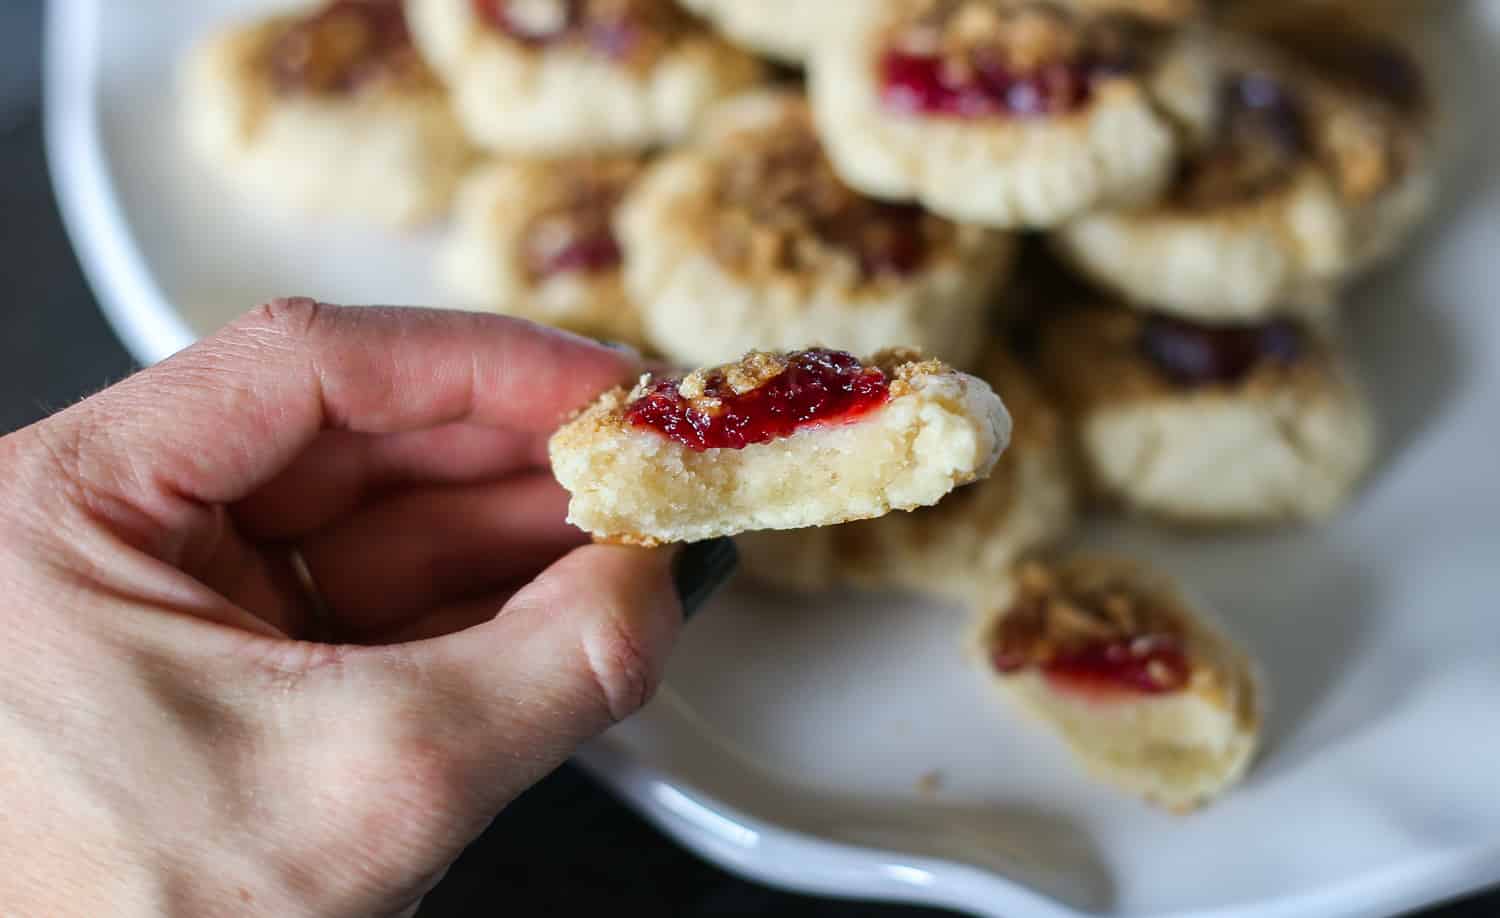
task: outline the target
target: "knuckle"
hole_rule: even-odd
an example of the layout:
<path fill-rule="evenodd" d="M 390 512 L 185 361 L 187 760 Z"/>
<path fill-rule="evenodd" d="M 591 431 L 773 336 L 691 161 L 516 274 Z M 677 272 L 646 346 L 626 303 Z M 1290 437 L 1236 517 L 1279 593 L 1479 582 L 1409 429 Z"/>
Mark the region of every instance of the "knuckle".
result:
<path fill-rule="evenodd" d="M 306 338 L 318 324 L 327 308 L 316 300 L 308 297 L 284 297 L 271 300 L 250 311 L 245 321 L 249 326 L 270 331 L 296 339 Z"/>
<path fill-rule="evenodd" d="M 612 721 L 622 721 L 646 705 L 655 693 L 660 679 L 659 669 L 647 648 L 647 644 L 634 618 L 622 609 L 615 609 L 600 617 L 598 626 L 587 632 L 583 648 L 593 688 Z"/>

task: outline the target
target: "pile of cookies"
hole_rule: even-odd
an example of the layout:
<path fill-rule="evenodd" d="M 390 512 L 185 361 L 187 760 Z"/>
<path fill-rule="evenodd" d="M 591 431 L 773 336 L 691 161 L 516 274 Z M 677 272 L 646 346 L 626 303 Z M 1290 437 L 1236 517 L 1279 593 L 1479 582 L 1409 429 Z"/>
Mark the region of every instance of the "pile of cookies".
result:
<path fill-rule="evenodd" d="M 437 269 L 456 306 L 501 311 L 633 346 L 694 371 L 609 394 L 554 439 L 554 470 L 574 495 L 573 520 L 602 539 L 647 544 L 738 534 L 750 574 L 780 589 L 907 589 L 955 599 L 972 609 L 980 661 L 1008 693 L 1058 731 L 1097 775 L 1176 810 L 1207 802 L 1243 775 L 1256 747 L 1262 704 L 1253 665 L 1174 585 L 1137 562 L 1057 554 L 1086 508 L 1217 528 L 1324 520 L 1350 499 L 1376 452 L 1370 410 L 1340 341 L 1340 291 L 1398 250 L 1428 212 L 1435 176 L 1434 116 L 1421 73 L 1388 12 L 1325 0 L 411 0 L 334 0 L 217 34 L 194 49 L 184 78 L 192 146 L 257 199 L 405 227 L 452 215 Z"/>

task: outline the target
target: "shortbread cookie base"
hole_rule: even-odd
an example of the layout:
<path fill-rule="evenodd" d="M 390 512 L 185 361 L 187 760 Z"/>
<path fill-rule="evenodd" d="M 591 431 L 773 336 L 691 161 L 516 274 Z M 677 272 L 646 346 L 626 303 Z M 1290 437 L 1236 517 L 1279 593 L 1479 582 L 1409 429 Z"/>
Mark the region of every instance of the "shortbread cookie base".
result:
<path fill-rule="evenodd" d="M 461 175 L 471 159 L 470 149 L 441 89 L 376 89 L 344 96 L 277 95 L 256 70 L 256 60 L 266 42 L 283 27 L 284 19 L 275 19 L 256 24 L 232 28 L 209 38 L 189 54 L 183 75 L 182 112 L 188 144 L 196 156 L 224 175 L 249 201 L 279 209 L 328 216 L 353 216 L 388 225 L 406 225 L 424 222 L 445 212 Z"/>
<path fill-rule="evenodd" d="M 853 187 L 880 198 L 920 201 L 932 211 L 956 220 L 1001 228 L 1047 228 L 1097 208 L 1138 206 L 1156 198 L 1170 179 L 1177 146 L 1169 124 L 1152 101 L 1157 94 L 1173 98 L 1175 107 L 1203 108 L 1215 92 L 1214 66 L 1191 29 L 1184 30 L 1143 84 L 1133 79 L 1107 80 L 1099 86 L 1092 101 L 1078 112 L 1055 117 L 961 119 L 904 115 L 883 108 L 876 68 L 884 22 L 879 3 L 854 15 L 837 39 L 821 43 L 810 64 L 809 88 L 821 135 L 840 176 Z"/>
<path fill-rule="evenodd" d="M 990 664 L 986 641 L 998 611 L 982 614 L 971 645 L 977 664 L 984 667 L 1005 698 L 1058 734 L 1092 776 L 1119 789 L 1174 811 L 1191 811 L 1219 796 L 1243 778 L 1258 750 L 1264 703 L 1263 690 L 1255 665 L 1202 610 L 1194 609 L 1172 584 L 1129 561 L 1089 557 L 1070 559 L 1066 564 L 1106 564 L 1132 570 L 1140 583 L 1180 611 L 1188 657 L 1194 664 L 1194 677 L 1183 690 L 1163 695 L 1127 694 L 1097 697 L 1060 689 L 1034 668 L 1011 675 L 997 673 Z M 1004 611 L 1012 600 L 1013 582 L 1000 582 L 983 608 Z"/>
<path fill-rule="evenodd" d="M 526 155 L 566 155 L 595 152 L 643 150 L 683 138 L 712 103 L 758 81 L 763 68 L 747 53 L 707 33 L 683 40 L 647 68 L 635 69 L 582 48 L 563 45 L 530 50 L 493 33 L 476 19 L 469 0 L 407 0 L 414 37 L 425 54 L 450 82 L 460 120 L 475 143 L 496 152 Z"/>
<path fill-rule="evenodd" d="M 1090 214 L 1057 230 L 1053 239 L 1062 256 L 1096 283 L 1135 303 L 1202 321 L 1259 321 L 1275 315 L 1291 315 L 1322 322 L 1333 314 L 1336 285 L 1353 268 L 1354 256 L 1348 214 L 1321 171 L 1305 167 L 1288 185 L 1250 201 L 1206 210 L 1192 210 L 1166 205 L 1139 210 Z"/>
<path fill-rule="evenodd" d="M 455 202 L 455 226 L 439 257 L 439 275 L 464 308 L 501 312 L 606 340 L 645 347 L 640 312 L 625 293 L 620 268 L 594 272 L 568 272 L 537 281 L 529 277 L 523 260 L 524 236 L 533 217 L 549 198 L 543 185 L 556 180 L 545 162 L 501 162 L 488 164 L 472 173 L 461 185 Z"/>
<path fill-rule="evenodd" d="M 824 526 L 933 504 L 955 488 L 988 475 L 1009 439 L 1010 420 L 998 397 L 982 381 L 950 371 L 928 375 L 922 372 L 892 383 L 892 399 L 883 407 L 850 423 L 804 428 L 785 438 L 737 449 L 692 451 L 652 430 L 634 428 L 622 416 L 629 394 L 623 387 L 610 393 L 553 437 L 551 448 L 553 472 L 572 496 L 568 521 L 603 541 L 643 545 L 697 541 L 749 531 Z"/>

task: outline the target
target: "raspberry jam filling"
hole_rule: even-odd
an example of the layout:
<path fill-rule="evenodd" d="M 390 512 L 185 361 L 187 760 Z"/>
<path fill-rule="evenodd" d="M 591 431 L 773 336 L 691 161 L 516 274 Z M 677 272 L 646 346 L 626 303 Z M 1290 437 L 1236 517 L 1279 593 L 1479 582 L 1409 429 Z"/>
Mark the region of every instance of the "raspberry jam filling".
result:
<path fill-rule="evenodd" d="M 968 118 L 1002 115 L 1024 117 L 1064 114 L 1082 108 L 1091 98 L 1093 82 L 1104 70 L 1086 61 L 1058 62 L 1028 73 L 1012 72 L 998 64 L 978 62 L 967 75 L 954 76 L 942 56 L 912 54 L 896 49 L 888 49 L 880 60 L 881 99 L 887 108 L 900 113 Z"/>
<path fill-rule="evenodd" d="M 1246 73 L 1227 77 L 1220 86 L 1219 96 L 1217 136 L 1210 149 L 1181 163 L 1172 195 L 1179 205 L 1194 207 L 1216 207 L 1250 199 L 1284 184 L 1311 152 L 1311 137 L 1304 109 L 1299 99 L 1282 83 L 1264 74 Z"/>
<path fill-rule="evenodd" d="M 550 247 L 534 244 L 527 247 L 527 268 L 532 277 L 539 280 L 569 274 L 598 274 L 618 268 L 622 260 L 622 252 L 613 234 L 606 229 L 576 237 L 561 245 Z"/>
<path fill-rule="evenodd" d="M 472 0 L 473 9 L 480 21 L 526 46 L 540 48 L 570 40 L 581 41 L 607 58 L 622 59 L 629 57 L 643 44 L 646 30 L 650 24 L 647 17 L 628 2 L 616 2 L 604 4 L 592 3 L 588 0 Z"/>
<path fill-rule="evenodd" d="M 1143 324 L 1139 338 L 1140 353 L 1176 385 L 1187 386 L 1238 383 L 1266 361 L 1286 366 L 1295 362 L 1305 353 L 1305 342 L 1300 327 L 1290 320 L 1277 320 L 1258 325 L 1206 326 L 1171 317 L 1152 315 Z"/>
<path fill-rule="evenodd" d="M 1169 636 L 1149 636 L 1138 638 L 1085 645 L 1053 656 L 1039 664 L 1022 655 L 997 650 L 990 660 L 998 672 L 1010 675 L 1035 666 L 1056 686 L 1090 694 L 1103 694 L 1122 691 L 1145 694 L 1167 694 L 1185 689 L 1191 674 L 1191 667 L 1179 641 Z"/>
<path fill-rule="evenodd" d="M 791 356 L 782 370 L 749 391 L 736 392 L 723 372 L 717 370 L 706 378 L 703 396 L 689 401 L 680 392 L 681 379 L 665 378 L 655 381 L 645 393 L 625 407 L 628 420 L 635 427 L 651 429 L 697 452 L 712 449 L 738 449 L 791 435 L 801 428 L 851 422 L 883 406 L 890 398 L 890 382 L 880 369 L 866 367 L 849 353 L 814 348 Z"/>
<path fill-rule="evenodd" d="M 1144 594 L 1112 572 L 1077 568 L 1056 569 L 1030 562 L 1020 569 L 1016 602 L 997 621 L 988 640 L 990 665 L 1000 674 L 1013 675 L 1036 669 L 1054 686 L 1094 696 L 1129 694 L 1165 694 L 1183 690 L 1193 676 L 1182 634 L 1180 622 L 1159 597 Z"/>
<path fill-rule="evenodd" d="M 424 72 L 408 29 L 401 0 L 336 0 L 298 22 L 278 38 L 268 51 L 270 76 L 278 92 L 297 92 L 350 93 L 382 78 Z"/>

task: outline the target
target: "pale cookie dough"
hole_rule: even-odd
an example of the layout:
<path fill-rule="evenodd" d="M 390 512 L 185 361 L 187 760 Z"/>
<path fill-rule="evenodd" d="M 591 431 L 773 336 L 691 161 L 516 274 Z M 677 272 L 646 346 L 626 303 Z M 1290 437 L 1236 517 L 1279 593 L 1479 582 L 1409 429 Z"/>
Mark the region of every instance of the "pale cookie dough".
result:
<path fill-rule="evenodd" d="M 1027 370 L 999 346 L 985 359 L 980 375 L 1002 398 L 1012 418 L 1012 440 L 988 479 L 957 490 L 935 506 L 837 526 L 782 532 L 748 533 L 738 538 L 743 568 L 759 582 L 779 587 L 812 592 L 848 585 L 871 590 L 898 588 L 967 600 L 1005 574 L 1016 560 L 1060 542 L 1076 523 L 1076 491 L 1072 456 L 1061 420 Z"/>
<path fill-rule="evenodd" d="M 810 63 L 810 92 L 819 129 L 840 177 L 871 196 L 916 201 L 951 219 L 1002 228 L 1048 228 L 1097 208 L 1137 205 L 1152 201 L 1169 182 L 1178 146 L 1168 113 L 1206 111 L 1212 104 L 1214 66 L 1196 28 L 1171 28 L 1160 22 L 1101 13 L 1089 3 L 1049 4 L 1025 0 L 896 0 L 863 8 L 847 17 L 833 38 L 820 44 Z"/>
<path fill-rule="evenodd" d="M 612 226 L 615 207 L 644 164 L 634 156 L 565 159 L 521 159 L 489 163 L 469 176 L 461 187 L 456 204 L 456 224 L 440 256 L 440 276 L 468 308 L 494 310 L 611 341 L 644 347 L 640 313 L 623 289 L 622 256 Z"/>
<path fill-rule="evenodd" d="M 1008 276 L 1013 239 L 995 231 L 956 225 L 915 208 L 872 201 L 847 188 L 834 174 L 820 146 L 804 100 L 796 93 L 767 91 L 741 97 L 716 110 L 696 142 L 666 156 L 652 167 L 622 206 L 617 226 L 626 254 L 626 289 L 642 308 L 648 339 L 663 353 L 689 366 L 721 362 L 750 350 L 822 345 L 863 353 L 894 346 L 911 346 L 966 370 L 976 360 L 985 341 L 987 316 L 996 291 Z"/>
<path fill-rule="evenodd" d="M 841 352 L 816 350 L 781 354 L 753 353 L 734 364 L 696 371 L 683 378 L 645 376 L 633 391 L 619 388 L 608 393 L 551 438 L 552 471 L 572 496 L 568 520 L 601 541 L 645 545 L 699 541 L 748 531 L 830 525 L 933 504 L 955 488 L 988 476 L 1008 440 L 1011 422 L 1000 400 L 984 382 L 905 351 L 884 352 L 862 362 Z"/>
<path fill-rule="evenodd" d="M 714 23 L 728 38 L 749 49 L 788 64 L 802 64 L 820 37 L 852 8 L 880 0 L 777 0 L 680 0 L 681 5 Z"/>
<path fill-rule="evenodd" d="M 1357 30 L 1325 34 L 1304 24 L 1281 40 L 1220 34 L 1218 42 L 1222 79 L 1216 116 L 1207 123 L 1188 125 L 1196 138 L 1165 200 L 1151 207 L 1092 213 L 1059 229 L 1054 240 L 1065 257 L 1093 280 L 1132 301 L 1208 321 L 1252 321 L 1296 308 L 1313 320 L 1328 316 L 1341 282 L 1394 251 L 1427 212 L 1435 183 L 1429 122 L 1416 63 L 1393 45 L 1363 46 Z M 1360 55 L 1386 55 L 1371 64 Z M 1375 70 L 1360 79 L 1359 65 Z"/>
<path fill-rule="evenodd" d="M 1288 320 L 1250 326 L 1204 326 L 1114 307 L 1081 309 L 1046 324 L 1041 335 L 1041 366 L 1077 435 L 1082 461 L 1097 496 L 1149 515 L 1194 524 L 1258 524 L 1318 519 L 1332 515 L 1350 499 L 1371 463 L 1376 449 L 1372 412 L 1363 391 L 1338 352 L 1330 332 Z"/>
<path fill-rule="evenodd" d="M 188 144 L 197 157 L 232 183 L 247 201 L 295 212 L 358 217 L 389 225 L 413 224 L 442 214 L 470 157 L 470 149 L 451 111 L 447 93 L 412 49 L 398 2 L 353 2 L 342 0 L 299 15 L 286 15 L 230 27 L 203 40 L 187 57 L 182 79 L 182 111 Z"/>
<path fill-rule="evenodd" d="M 452 87 L 459 118 L 474 141 L 488 149 L 507 154 L 556 156 L 615 151 L 638 151 L 677 141 L 689 132 L 709 105 L 760 80 L 763 71 L 756 59 L 713 34 L 707 25 L 677 8 L 670 0 L 406 0 L 417 44 Z"/>
<path fill-rule="evenodd" d="M 1079 556 L 1056 563 L 1029 562 L 1018 567 L 1014 577 L 996 583 L 976 608 L 980 624 L 976 646 L 982 664 L 1005 696 L 1057 733 L 1090 774 L 1124 791 L 1175 811 L 1189 811 L 1217 798 L 1244 778 L 1259 744 L 1264 704 L 1255 665 L 1166 578 L 1131 560 Z"/>

